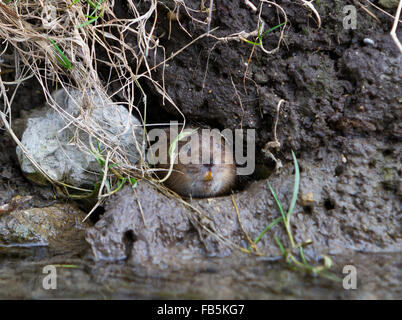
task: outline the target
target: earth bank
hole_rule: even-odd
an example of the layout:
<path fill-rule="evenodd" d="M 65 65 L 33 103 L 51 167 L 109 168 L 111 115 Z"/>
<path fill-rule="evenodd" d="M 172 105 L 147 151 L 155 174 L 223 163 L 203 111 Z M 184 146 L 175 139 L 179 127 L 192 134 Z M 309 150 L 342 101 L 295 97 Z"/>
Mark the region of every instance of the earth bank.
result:
<path fill-rule="evenodd" d="M 54 297 L 99 297 L 98 288 L 107 297 L 230 298 L 285 298 L 296 297 L 319 298 L 400 298 L 400 261 L 401 242 L 399 217 L 402 193 L 401 176 L 401 57 L 389 35 L 392 19 L 375 10 L 381 25 L 362 10 L 357 10 L 357 30 L 345 30 L 342 25 L 342 8 L 349 2 L 321 3 L 315 5 L 322 20 L 320 29 L 310 10 L 292 1 L 277 1 L 285 10 L 289 23 L 280 51 L 268 56 L 257 48 L 249 62 L 252 45 L 244 42 L 215 42 L 209 38 L 203 38 L 170 61 L 165 71 L 156 68 L 153 78 L 161 82 L 163 75 L 167 91 L 189 120 L 222 129 L 249 128 L 257 131 L 257 162 L 270 168 L 274 165 L 261 151 L 266 143 L 273 140 L 273 129 L 278 101 L 284 98 L 287 102 L 281 107 L 277 135 L 282 147 L 275 154 L 285 166 L 270 177 L 270 182 L 284 205 L 289 203 L 292 192 L 294 174 L 290 154 L 292 148 L 296 153 L 302 171 L 300 195 L 292 220 L 296 242 L 312 239 L 314 243 L 304 250 L 308 259 L 317 263 L 323 253 L 333 255 L 335 273 L 340 276 L 344 264 L 355 264 L 362 275 L 358 291 L 352 293 L 325 279 L 315 279 L 287 269 L 281 263 L 262 260 L 233 252 L 209 234 L 197 234 L 189 217 L 189 210 L 176 200 L 167 197 L 143 181 L 139 182 L 135 197 L 129 187 L 111 197 L 100 220 L 86 231 L 86 243 L 81 235 L 79 248 L 66 248 L 61 252 L 51 248 L 1 249 L 0 262 L 5 288 L 13 287 L 12 279 L 17 279 L 15 289 L 0 293 L 3 297 L 50 297 L 39 287 L 40 269 L 45 263 L 69 263 L 79 265 L 76 269 L 61 269 L 67 291 L 55 293 Z M 16 195 L 33 196 L 32 205 L 39 208 L 55 204 L 53 189 L 32 185 L 24 179 L 17 165 L 14 142 L 6 133 L 0 131 L 0 204 L 8 203 Z M 244 229 L 253 239 L 279 214 L 265 180 L 253 181 L 234 194 Z M 228 196 L 214 199 L 192 200 L 192 204 L 210 218 L 214 228 L 239 246 L 247 245 L 233 206 L 232 197 Z M 242 3 L 219 2 L 211 24 L 218 38 L 244 30 L 255 30 L 258 18 Z M 43 104 L 39 86 L 32 79 L 15 99 L 14 116 L 18 117 L 22 110 Z M 177 23 L 172 23 L 171 39 L 160 38 L 168 56 L 191 40 Z M 151 85 L 144 83 L 151 97 L 150 118 L 156 122 L 164 107 L 164 117 L 178 118 L 174 109 L 161 101 Z M 274 234 L 286 242 L 284 230 L 279 224 L 259 243 L 259 249 L 273 257 L 281 254 L 274 241 Z M 205 32 L 205 26 L 194 23 L 183 13 L 182 26 L 195 37 Z M 278 24 L 277 10 L 266 5 L 261 16 L 272 26 Z M 265 48 L 275 48 L 279 34 L 274 32 L 263 38 Z M 168 21 L 163 18 L 157 23 L 160 29 L 168 29 Z M 198 1 L 187 1 L 187 6 L 196 8 Z M 246 62 L 248 67 L 244 91 L 243 80 Z M 30 283 L 31 293 L 22 287 L 22 283 Z M 365 44 L 364 38 L 370 38 L 374 44 Z M 154 269 L 163 268 L 166 272 L 162 275 Z M 157 61 L 162 59 L 161 52 L 156 52 Z M 102 262 L 97 259 L 113 260 L 121 262 Z M 108 291 L 102 283 L 116 290 Z M 142 205 L 144 221 L 138 202 Z M 33 272 L 26 271 L 36 265 Z"/>

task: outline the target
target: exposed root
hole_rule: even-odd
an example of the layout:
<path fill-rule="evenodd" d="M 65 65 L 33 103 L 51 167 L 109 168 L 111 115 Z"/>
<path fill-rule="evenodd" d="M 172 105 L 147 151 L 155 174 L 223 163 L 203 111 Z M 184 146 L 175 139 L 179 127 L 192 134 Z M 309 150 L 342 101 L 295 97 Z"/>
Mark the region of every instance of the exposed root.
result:
<path fill-rule="evenodd" d="M 401 43 L 397 37 L 396 32 L 397 26 L 398 28 L 400 13 L 401 15 L 402 4 L 402 0 L 400 0 L 399 3 L 395 16 L 393 26 L 391 30 L 390 34 L 393 40 L 399 49 L 402 54 L 402 47 Z"/>
<path fill-rule="evenodd" d="M 278 102 L 276 110 L 276 117 L 273 129 L 273 132 L 274 140 L 266 143 L 262 151 L 264 152 L 267 157 L 272 159 L 275 163 L 276 164 L 275 169 L 275 170 L 279 170 L 282 166 L 282 165 L 281 161 L 274 156 L 270 150 L 271 148 L 279 149 L 281 145 L 277 137 L 277 125 L 279 120 L 280 108 L 282 104 L 282 103 L 286 102 L 286 101 L 282 99 Z"/>
<path fill-rule="evenodd" d="M 308 1 L 304 0 L 301 0 L 302 4 L 311 10 L 313 12 L 317 19 L 318 28 L 322 27 L 321 26 L 321 18 L 319 14 L 312 3 L 314 1 L 312 0 Z"/>

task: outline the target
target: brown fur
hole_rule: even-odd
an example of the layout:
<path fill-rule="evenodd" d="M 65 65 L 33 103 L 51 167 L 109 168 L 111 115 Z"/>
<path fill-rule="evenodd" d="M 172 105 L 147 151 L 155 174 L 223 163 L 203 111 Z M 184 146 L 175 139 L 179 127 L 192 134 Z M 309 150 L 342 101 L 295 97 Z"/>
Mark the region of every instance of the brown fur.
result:
<path fill-rule="evenodd" d="M 218 133 L 213 132 L 211 135 L 202 134 L 200 129 L 195 134 L 199 136 L 198 143 L 199 154 L 198 158 L 199 163 L 182 163 L 180 156 L 181 153 L 191 155 L 196 145 L 190 145 L 190 137 L 179 140 L 177 153 L 180 155 L 176 158 L 178 163 L 174 164 L 172 173 L 165 182 L 166 186 L 177 193 L 183 196 L 189 196 L 199 198 L 218 196 L 230 192 L 235 183 L 236 177 L 236 168 L 232 151 L 227 146 L 222 136 Z M 170 164 L 168 152 L 170 144 L 170 138 L 168 132 L 167 147 L 163 148 L 167 153 L 168 163 L 156 165 L 160 168 L 169 169 Z M 207 148 L 208 143 L 210 152 L 209 159 L 206 163 L 202 164 L 202 157 L 204 150 L 208 159 Z M 166 176 L 166 171 L 161 171 L 158 175 L 162 178 Z M 211 179 L 207 182 L 208 171 L 210 171 Z"/>

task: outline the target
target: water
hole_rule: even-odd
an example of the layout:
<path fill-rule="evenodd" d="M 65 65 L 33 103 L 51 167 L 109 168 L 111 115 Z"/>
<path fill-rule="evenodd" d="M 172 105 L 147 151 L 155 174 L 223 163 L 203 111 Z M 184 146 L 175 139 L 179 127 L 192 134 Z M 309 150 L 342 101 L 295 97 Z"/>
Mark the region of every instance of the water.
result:
<path fill-rule="evenodd" d="M 314 277 L 301 271 L 290 268 L 282 261 L 270 261 L 244 255 L 218 259 L 206 259 L 200 263 L 190 263 L 181 270 L 163 269 L 153 266 L 128 265 L 123 261 L 117 263 L 93 262 L 87 245 L 83 243 L 72 248 L 56 249 L 45 247 L 18 247 L 0 248 L 0 299 L 7 299 L 220 299 L 401 299 L 401 275 L 402 253 L 370 254 L 351 252 L 347 255 L 333 256 L 334 266 L 332 270 L 334 275 L 343 278 L 342 270 L 345 265 L 352 265 L 356 267 L 357 275 L 357 289 L 344 290 L 342 281 L 335 281 L 320 277 Z M 48 274 L 43 273 L 43 268 L 47 265 L 60 265 L 56 268 L 57 276 L 57 290 L 47 290 L 43 288 L 43 280 Z"/>

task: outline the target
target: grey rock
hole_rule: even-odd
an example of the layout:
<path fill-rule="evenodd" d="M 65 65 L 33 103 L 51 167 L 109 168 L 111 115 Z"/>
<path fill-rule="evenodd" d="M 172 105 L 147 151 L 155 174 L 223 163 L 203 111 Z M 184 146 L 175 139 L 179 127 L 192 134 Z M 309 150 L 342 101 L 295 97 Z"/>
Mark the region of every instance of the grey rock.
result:
<path fill-rule="evenodd" d="M 19 210 L 15 210 L 8 213 L 0 215 L 0 246 L 41 246 L 45 245 L 58 246 L 65 246 L 77 241 L 82 242 L 85 228 L 90 224 L 81 222 L 85 216 L 84 212 L 69 204 L 57 204 L 52 206 L 41 208 L 34 208 Z"/>
<path fill-rule="evenodd" d="M 91 144 L 96 148 L 97 142 L 96 138 L 91 139 L 87 133 L 71 124 L 72 117 L 81 120 L 95 128 L 103 138 L 107 136 L 108 145 L 117 146 L 129 154 L 130 163 L 134 165 L 139 157 L 137 150 L 135 139 L 140 147 L 142 142 L 142 129 L 139 121 L 122 106 L 103 99 L 93 91 L 88 91 L 85 95 L 77 90 L 66 91 L 62 89 L 53 93 L 53 97 L 59 107 L 64 110 L 63 116 L 48 105 L 41 109 L 32 111 L 26 123 L 26 128 L 22 136 L 22 143 L 30 155 L 53 180 L 62 182 L 77 187 L 90 186 L 99 180 L 101 169 L 95 157 L 89 152 L 78 148 L 72 141 L 77 137 L 89 150 Z M 47 184 L 47 180 L 36 168 L 18 146 L 16 151 L 21 168 L 25 176 L 33 182 L 43 185 Z M 126 130 L 129 119 L 135 130 Z"/>

